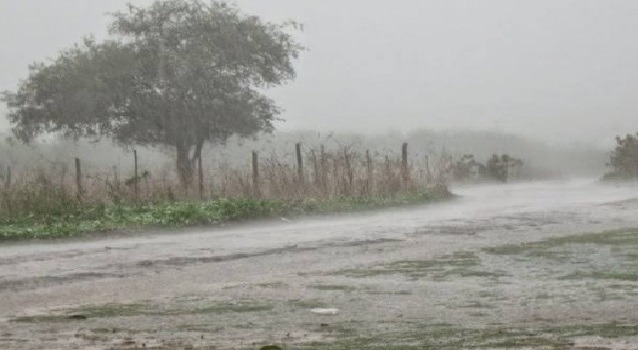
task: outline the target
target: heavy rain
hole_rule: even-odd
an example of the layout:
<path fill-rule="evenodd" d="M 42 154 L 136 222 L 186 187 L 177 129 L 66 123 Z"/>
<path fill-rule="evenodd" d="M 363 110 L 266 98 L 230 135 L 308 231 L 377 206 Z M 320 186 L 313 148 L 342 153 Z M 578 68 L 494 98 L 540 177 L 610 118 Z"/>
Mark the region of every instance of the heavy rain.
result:
<path fill-rule="evenodd" d="M 494 0 L 406 1 L 348 0 L 235 0 L 99 0 L 1 0 L 0 5 L 0 215 L 0 349 L 625 349 L 638 349 L 638 106 L 634 95 L 638 89 L 637 1 L 558 0 L 553 2 Z"/>

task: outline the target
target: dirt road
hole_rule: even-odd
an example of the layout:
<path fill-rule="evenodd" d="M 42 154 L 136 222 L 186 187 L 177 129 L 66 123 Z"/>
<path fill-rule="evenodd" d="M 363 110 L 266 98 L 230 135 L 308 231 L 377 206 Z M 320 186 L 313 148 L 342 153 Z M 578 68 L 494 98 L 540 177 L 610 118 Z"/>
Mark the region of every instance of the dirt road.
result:
<path fill-rule="evenodd" d="M 264 223 L 169 234 L 165 233 L 77 242 L 0 245 L 0 349 L 118 349 L 141 348 L 178 349 L 256 349 L 272 343 L 287 349 L 302 349 L 541 348 L 565 348 L 638 349 L 638 229 L 638 187 L 629 185 L 603 185 L 589 179 L 453 189 L 460 197 L 447 203 L 362 214 Z"/>

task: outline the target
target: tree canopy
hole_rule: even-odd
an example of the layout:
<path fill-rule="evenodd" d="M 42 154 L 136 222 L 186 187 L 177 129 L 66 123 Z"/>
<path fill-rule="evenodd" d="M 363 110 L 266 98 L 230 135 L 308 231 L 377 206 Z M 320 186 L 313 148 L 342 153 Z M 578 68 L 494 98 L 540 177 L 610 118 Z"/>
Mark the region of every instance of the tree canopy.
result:
<path fill-rule="evenodd" d="M 610 156 L 610 160 L 608 164 L 613 170 L 605 176 L 608 179 L 634 179 L 638 178 L 638 132 L 636 135 L 628 134 L 623 138 L 621 136 L 616 137 L 616 147 Z"/>
<path fill-rule="evenodd" d="M 283 84 L 295 77 L 293 62 L 299 55 L 302 48 L 288 31 L 290 27 L 297 28 L 296 23 L 274 24 L 265 22 L 257 17 L 244 14 L 236 7 L 217 1 L 206 2 L 198 0 L 158 0 L 144 8 L 129 5 L 126 11 L 113 14 L 109 38 L 103 42 L 87 39 L 62 52 L 53 61 L 31 65 L 29 78 L 22 81 L 16 92 L 5 92 L 2 97 L 9 109 L 8 117 L 18 138 L 27 142 L 44 133 L 56 132 L 71 138 L 106 136 L 124 144 L 159 145 L 171 146 L 176 150 L 177 169 L 183 184 L 188 185 L 192 177 L 195 161 L 200 156 L 205 142 L 223 141 L 233 134 L 244 136 L 272 128 L 272 123 L 281 111 L 264 93 L 267 88 Z"/>

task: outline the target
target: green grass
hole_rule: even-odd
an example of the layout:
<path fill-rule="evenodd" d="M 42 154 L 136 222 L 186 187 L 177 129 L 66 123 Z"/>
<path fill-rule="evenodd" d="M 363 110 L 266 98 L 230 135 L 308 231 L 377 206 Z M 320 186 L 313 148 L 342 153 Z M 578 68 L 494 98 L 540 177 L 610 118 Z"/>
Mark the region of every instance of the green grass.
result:
<path fill-rule="evenodd" d="M 565 255 L 569 253 L 563 247 L 572 244 L 589 244 L 594 245 L 617 246 L 635 245 L 638 244 L 638 238 L 636 230 L 620 230 L 614 231 L 569 236 L 554 238 L 538 242 L 519 244 L 504 245 L 496 247 L 486 248 L 485 251 L 491 254 L 498 255 L 510 255 L 525 254 L 536 257 L 545 257 L 559 259 L 566 259 Z"/>
<path fill-rule="evenodd" d="M 351 286 L 332 284 L 314 284 L 316 285 L 311 285 L 310 288 L 326 291 L 336 291 L 351 292 L 356 290 L 356 288 Z"/>
<path fill-rule="evenodd" d="M 48 323 L 71 322 L 75 321 L 73 316 L 80 316 L 87 319 L 98 319 L 120 317 L 147 316 L 155 317 L 208 314 L 217 315 L 231 313 L 243 313 L 264 312 L 272 310 L 274 305 L 267 303 L 248 301 L 233 302 L 235 303 L 221 302 L 211 302 L 194 305 L 179 303 L 164 305 L 144 302 L 125 304 L 110 304 L 90 305 L 62 311 L 57 313 L 17 317 L 10 320 L 13 322 L 24 323 Z"/>
<path fill-rule="evenodd" d="M 55 239 L 73 237 L 89 234 L 131 229 L 135 230 L 153 228 L 173 228 L 220 224 L 245 220 L 344 212 L 350 212 L 405 205 L 423 204 L 448 197 L 448 193 L 425 192 L 404 194 L 394 197 L 344 197 L 329 199 L 282 200 L 250 199 L 221 199 L 204 202 L 184 202 L 143 204 L 139 205 L 129 204 L 117 204 L 89 203 L 77 206 L 71 206 L 66 210 L 55 210 L 46 214 L 34 213 L 17 217 L 0 219 L 0 241 L 10 241 L 36 239 Z"/>
<path fill-rule="evenodd" d="M 591 279 L 612 280 L 627 281 L 634 282 L 638 282 L 638 271 L 634 270 L 630 272 L 618 272 L 600 271 L 596 271 L 584 272 L 580 271 L 563 276 L 559 279 L 564 280 L 574 280 Z"/>
<path fill-rule="evenodd" d="M 569 267 L 568 272 L 558 272 L 557 279 L 571 281 L 591 280 L 606 281 L 611 286 L 613 282 L 638 282 L 638 254 L 635 253 L 638 248 L 638 229 L 625 229 L 620 230 L 569 236 L 547 239 L 542 241 L 515 245 L 511 244 L 483 249 L 485 252 L 499 256 L 514 256 L 519 261 L 523 259 L 529 262 L 539 259 L 550 259 L 557 265 Z"/>
<path fill-rule="evenodd" d="M 514 349 L 521 348 L 564 349 L 570 348 L 575 337 L 594 336 L 610 339 L 629 337 L 635 337 L 638 333 L 638 326 L 627 324 L 608 323 L 604 324 L 555 326 L 551 328 L 518 328 L 503 326 L 492 326 L 481 328 L 465 328 L 449 325 L 426 325 L 410 331 L 404 332 L 375 333 L 363 334 L 359 331 L 337 335 L 334 339 L 321 342 L 314 342 L 302 345 L 301 349 L 389 349 L 397 350 L 420 349 Z"/>
<path fill-rule="evenodd" d="M 288 302 L 293 309 L 306 309 L 321 308 L 325 308 L 329 306 L 327 303 L 321 300 L 317 299 L 308 299 L 306 300 L 293 300 Z"/>
<path fill-rule="evenodd" d="M 336 271 L 334 274 L 357 278 L 370 277 L 388 275 L 403 275 L 413 279 L 428 278 L 438 281 L 446 280 L 451 277 L 476 277 L 495 278 L 502 277 L 504 273 L 497 271 L 486 271 L 482 269 L 480 259 L 475 253 L 471 252 L 460 251 L 451 255 L 432 260 L 403 260 L 374 266 L 348 269 Z"/>

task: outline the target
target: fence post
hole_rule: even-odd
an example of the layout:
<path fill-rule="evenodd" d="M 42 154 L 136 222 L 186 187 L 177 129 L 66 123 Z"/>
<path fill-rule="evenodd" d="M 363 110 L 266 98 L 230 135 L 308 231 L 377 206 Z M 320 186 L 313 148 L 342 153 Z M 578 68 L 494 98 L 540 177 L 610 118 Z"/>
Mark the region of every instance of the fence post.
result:
<path fill-rule="evenodd" d="M 202 158 L 201 152 L 198 156 L 198 187 L 200 198 L 200 199 L 204 199 L 204 187 Z"/>
<path fill-rule="evenodd" d="M 337 157 L 333 157 L 333 180 L 335 192 L 335 194 L 338 194 L 341 189 L 341 180 L 339 176 L 338 165 L 338 161 Z"/>
<path fill-rule="evenodd" d="M 317 155 L 314 149 L 312 149 L 311 152 L 311 159 L 313 164 L 314 178 L 314 183 L 315 187 L 319 187 L 321 182 L 320 177 L 320 173 Z"/>
<path fill-rule="evenodd" d="M 366 188 L 367 194 L 370 195 L 372 191 L 373 181 L 373 166 L 372 161 L 369 150 L 366 150 L 366 175 L 367 179 Z"/>
<path fill-rule="evenodd" d="M 322 190 L 323 190 L 325 195 L 327 195 L 328 189 L 327 156 L 326 158 L 325 148 L 322 144 L 321 146 L 320 163 L 320 173 L 321 171 L 320 179 Z"/>
<path fill-rule="evenodd" d="M 299 182 L 302 187 L 305 185 L 305 180 L 303 164 L 303 159 L 301 151 L 301 143 L 297 143 L 295 146 L 296 152 L 298 171 L 298 174 Z"/>
<path fill-rule="evenodd" d="M 114 184 L 117 189 L 119 189 L 120 185 L 120 181 L 119 177 L 118 168 L 115 164 L 112 168 L 113 170 L 113 174 Z"/>
<path fill-rule="evenodd" d="M 75 158 L 76 181 L 77 191 L 77 196 L 78 200 L 82 199 L 83 190 L 82 185 L 82 179 L 81 162 L 79 158 Z"/>
<path fill-rule="evenodd" d="M 260 197 L 259 178 L 259 156 L 257 151 L 252 151 L 252 172 L 253 188 L 254 196 L 259 197 Z"/>
<path fill-rule="evenodd" d="M 10 164 L 6 166 L 5 180 L 4 187 L 6 191 L 9 191 L 11 187 L 12 173 Z"/>
<path fill-rule="evenodd" d="M 402 166 L 401 166 L 403 181 L 406 186 L 409 180 L 408 158 L 408 143 L 403 143 L 402 148 Z"/>
<path fill-rule="evenodd" d="M 426 185 L 429 186 L 432 182 L 432 177 L 430 168 L 430 164 L 429 155 L 426 155 L 425 158 L 426 176 Z"/>
<path fill-rule="evenodd" d="M 138 160 L 137 151 L 133 149 L 134 161 L 134 191 L 135 201 L 137 202 L 139 198 L 139 193 L 138 184 L 139 180 L 138 169 Z"/>
<path fill-rule="evenodd" d="M 350 155 L 347 150 L 348 149 L 344 148 L 344 156 L 345 164 L 346 170 L 345 168 L 347 179 L 347 194 L 351 194 L 353 186 L 353 182 L 354 176 L 351 165 L 350 159 Z"/>

